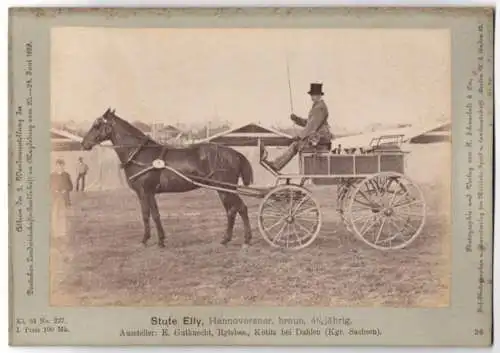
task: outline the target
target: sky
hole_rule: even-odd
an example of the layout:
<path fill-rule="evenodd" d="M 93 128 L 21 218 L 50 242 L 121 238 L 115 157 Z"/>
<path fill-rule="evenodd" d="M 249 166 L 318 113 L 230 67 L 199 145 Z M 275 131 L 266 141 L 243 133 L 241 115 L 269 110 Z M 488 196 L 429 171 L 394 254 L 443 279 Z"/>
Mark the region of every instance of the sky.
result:
<path fill-rule="evenodd" d="M 297 115 L 306 117 L 312 103 L 307 93 L 311 82 L 322 82 L 330 114 L 329 122 L 334 128 L 352 131 L 374 124 L 423 123 L 451 116 L 451 74 L 450 33 L 443 29 L 170 29 L 93 28 L 60 27 L 52 30 L 51 63 L 51 117 L 55 120 L 93 121 L 109 107 L 115 108 L 118 115 L 129 121 L 140 120 L 145 122 L 199 124 L 218 115 L 218 119 L 236 125 L 252 122 L 259 122 L 270 125 L 289 126 L 291 107 Z"/>

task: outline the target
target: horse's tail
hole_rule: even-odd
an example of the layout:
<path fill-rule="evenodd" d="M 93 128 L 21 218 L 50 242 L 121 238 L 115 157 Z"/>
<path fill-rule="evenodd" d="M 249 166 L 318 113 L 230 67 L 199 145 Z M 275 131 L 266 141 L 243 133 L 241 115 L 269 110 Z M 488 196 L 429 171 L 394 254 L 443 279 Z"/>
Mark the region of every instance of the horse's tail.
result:
<path fill-rule="evenodd" d="M 253 169 L 248 159 L 242 154 L 240 154 L 240 165 L 239 172 L 245 186 L 247 186 L 253 183 Z"/>

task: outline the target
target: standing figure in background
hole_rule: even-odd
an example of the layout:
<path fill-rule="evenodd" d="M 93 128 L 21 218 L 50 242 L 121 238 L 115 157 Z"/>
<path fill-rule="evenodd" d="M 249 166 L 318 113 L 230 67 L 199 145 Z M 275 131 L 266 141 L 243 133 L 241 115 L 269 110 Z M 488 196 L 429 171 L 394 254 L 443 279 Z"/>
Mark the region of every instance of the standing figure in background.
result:
<path fill-rule="evenodd" d="M 323 99 L 322 83 L 312 83 L 308 93 L 311 97 L 313 104 L 307 119 L 301 118 L 291 113 L 291 120 L 296 124 L 305 128 L 294 138 L 292 143 L 284 153 L 273 161 L 268 161 L 266 148 L 261 144 L 260 156 L 262 161 L 275 171 L 278 172 L 300 151 L 308 147 L 318 148 L 331 150 L 331 141 L 333 137 L 328 122 L 328 109 Z"/>
<path fill-rule="evenodd" d="M 79 162 L 77 166 L 76 190 L 77 191 L 81 190 L 83 192 L 85 189 L 85 179 L 89 168 L 87 164 L 85 163 L 84 162 L 82 157 L 79 157 Z M 81 186 L 80 188 L 80 184 L 81 182 Z"/>
<path fill-rule="evenodd" d="M 69 193 L 73 190 L 73 185 L 69 174 L 64 170 L 65 164 L 64 160 L 58 159 L 56 162 L 56 171 L 51 173 L 51 188 L 53 200 L 56 206 L 60 206 L 60 200 L 62 200 L 66 208 L 71 205 L 70 197 Z"/>

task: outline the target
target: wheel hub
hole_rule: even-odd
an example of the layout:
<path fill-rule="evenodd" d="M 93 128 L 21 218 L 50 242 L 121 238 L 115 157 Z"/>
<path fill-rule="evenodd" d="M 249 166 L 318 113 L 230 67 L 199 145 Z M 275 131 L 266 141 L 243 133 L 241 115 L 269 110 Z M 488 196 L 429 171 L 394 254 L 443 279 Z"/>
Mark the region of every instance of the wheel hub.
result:
<path fill-rule="evenodd" d="M 394 212 L 392 208 L 388 208 L 384 210 L 384 215 L 388 217 L 393 215 Z"/>
<path fill-rule="evenodd" d="M 294 217 L 292 216 L 287 216 L 285 219 L 286 222 L 289 223 L 293 223 Z"/>

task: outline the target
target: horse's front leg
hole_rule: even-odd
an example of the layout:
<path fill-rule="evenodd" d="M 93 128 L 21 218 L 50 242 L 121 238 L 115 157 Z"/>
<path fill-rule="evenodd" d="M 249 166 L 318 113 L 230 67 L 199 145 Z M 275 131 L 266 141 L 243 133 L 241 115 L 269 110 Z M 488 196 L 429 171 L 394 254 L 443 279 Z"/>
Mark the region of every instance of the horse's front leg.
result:
<path fill-rule="evenodd" d="M 150 231 L 150 206 L 149 201 L 146 194 L 142 192 L 139 192 L 138 195 L 140 203 L 144 227 L 144 234 L 142 242 L 145 246 L 146 245 L 151 236 Z"/>
<path fill-rule="evenodd" d="M 148 194 L 148 196 L 151 213 L 152 218 L 155 223 L 158 235 L 158 246 L 162 248 L 165 247 L 164 240 L 165 242 L 165 233 L 161 223 L 160 214 L 159 212 L 157 203 L 154 192 L 152 192 Z"/>

